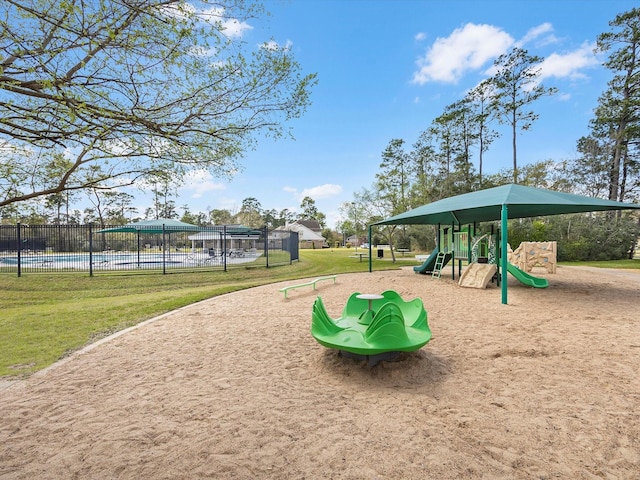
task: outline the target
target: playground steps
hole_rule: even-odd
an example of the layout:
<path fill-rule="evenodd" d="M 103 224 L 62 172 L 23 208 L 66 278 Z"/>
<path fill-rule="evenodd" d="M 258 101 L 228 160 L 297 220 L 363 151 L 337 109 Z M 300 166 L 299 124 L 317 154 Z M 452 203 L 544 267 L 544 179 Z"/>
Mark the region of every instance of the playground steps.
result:
<path fill-rule="evenodd" d="M 444 265 L 444 261 L 446 256 L 446 252 L 439 252 L 437 255 L 435 264 L 432 273 L 432 278 L 440 278 L 441 276 L 441 271 Z"/>

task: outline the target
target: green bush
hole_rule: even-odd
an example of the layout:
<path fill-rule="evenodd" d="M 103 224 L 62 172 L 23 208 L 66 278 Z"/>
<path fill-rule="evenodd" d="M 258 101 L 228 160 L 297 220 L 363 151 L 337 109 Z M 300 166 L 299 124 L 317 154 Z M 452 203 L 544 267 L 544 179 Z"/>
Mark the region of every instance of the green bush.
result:
<path fill-rule="evenodd" d="M 584 261 L 590 258 L 591 249 L 588 243 L 583 239 L 582 239 L 571 242 L 559 242 L 557 256 L 558 261 Z"/>
<path fill-rule="evenodd" d="M 558 246 L 558 261 L 595 261 L 616 260 L 628 258 L 632 247 L 638 236 L 638 226 L 632 215 L 627 215 L 617 219 L 614 213 L 598 213 L 563 215 L 553 216 L 542 219 L 518 219 L 509 221 L 509 230 L 508 241 L 514 250 L 523 242 L 529 241 L 533 242 L 556 241 Z"/>

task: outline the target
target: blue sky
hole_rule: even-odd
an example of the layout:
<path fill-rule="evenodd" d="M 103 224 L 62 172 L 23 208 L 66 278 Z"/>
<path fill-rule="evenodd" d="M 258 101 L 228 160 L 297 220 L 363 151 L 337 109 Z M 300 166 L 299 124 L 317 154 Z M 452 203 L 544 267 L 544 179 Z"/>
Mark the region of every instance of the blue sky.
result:
<path fill-rule="evenodd" d="M 599 95 L 605 90 L 611 73 L 601 67 L 602 60 L 592 52 L 598 34 L 611 30 L 607 23 L 618 14 L 635 7 L 630 0 L 530 0 L 526 1 L 436 0 L 425 1 L 383 0 L 268 0 L 265 7 L 272 15 L 250 22 L 242 37 L 256 46 L 271 37 L 280 44 L 289 43 L 304 73 L 317 72 L 318 82 L 311 95 L 312 103 L 303 117 L 292 122 L 294 140 L 261 139 L 257 149 L 240 160 L 243 170 L 230 182 L 203 175 L 194 177 L 181 189 L 177 205 L 188 205 L 193 213 L 219 207 L 236 212 L 245 198 L 256 197 L 264 209 L 298 210 L 302 197 L 312 197 L 332 228 L 340 220 L 339 205 L 353 199 L 353 193 L 373 184 L 383 151 L 391 139 L 402 138 L 409 148 L 435 117 L 487 76 L 495 58 L 516 45 L 546 59 L 541 66 L 543 85 L 558 88 L 557 95 L 539 100 L 534 107 L 540 117 L 531 130 L 518 135 L 518 165 L 549 159 L 560 160 L 574 156 L 577 138 L 588 133 L 588 124 Z M 510 134 L 502 127 L 498 127 L 502 135 L 485 155 L 484 173 L 493 173 L 511 165 Z"/>

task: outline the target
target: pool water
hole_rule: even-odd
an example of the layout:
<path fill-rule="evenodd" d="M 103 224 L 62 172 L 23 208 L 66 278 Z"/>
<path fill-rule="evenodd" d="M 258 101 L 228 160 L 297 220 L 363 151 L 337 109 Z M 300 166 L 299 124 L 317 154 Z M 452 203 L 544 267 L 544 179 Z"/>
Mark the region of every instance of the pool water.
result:
<path fill-rule="evenodd" d="M 209 254 L 173 253 L 157 253 L 112 253 L 96 253 L 91 256 L 87 254 L 59 254 L 55 255 L 45 254 L 21 254 L 20 259 L 21 268 L 56 269 L 81 269 L 88 270 L 91 262 L 93 266 L 107 269 L 128 268 L 140 268 L 167 265 L 180 265 L 189 266 L 211 264 L 205 262 L 210 259 Z M 18 255 L 10 255 L 0 256 L 0 267 L 17 268 L 18 264 Z M 255 261 L 259 255 L 239 258 L 228 258 L 226 263 L 243 263 Z"/>

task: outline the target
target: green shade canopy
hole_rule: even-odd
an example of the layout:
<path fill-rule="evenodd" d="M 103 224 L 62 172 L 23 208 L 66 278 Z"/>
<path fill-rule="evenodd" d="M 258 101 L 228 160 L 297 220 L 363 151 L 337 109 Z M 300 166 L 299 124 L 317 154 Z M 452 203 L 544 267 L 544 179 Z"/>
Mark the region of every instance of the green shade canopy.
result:
<path fill-rule="evenodd" d="M 106 233 L 127 232 L 153 234 L 158 234 L 176 232 L 198 232 L 202 230 L 202 227 L 201 227 L 172 219 L 156 219 L 132 223 L 116 227 L 99 230 L 95 233 Z"/>
<path fill-rule="evenodd" d="M 508 205 L 508 218 L 518 218 L 597 211 L 640 209 L 640 205 L 607 200 L 512 184 L 477 191 L 440 200 L 375 223 L 373 225 L 394 224 L 465 224 L 501 220 L 502 205 Z"/>
<path fill-rule="evenodd" d="M 232 236 L 258 236 L 262 234 L 264 230 L 248 227 L 241 225 L 221 225 L 223 226 L 214 225 L 200 228 L 199 232 L 189 236 L 189 240 L 203 240 L 219 238 L 223 235 Z"/>
<path fill-rule="evenodd" d="M 440 200 L 372 224 L 375 225 L 398 224 L 402 225 L 411 224 L 470 224 L 476 222 L 501 221 L 500 262 L 502 285 L 502 303 L 507 304 L 507 274 L 508 266 L 507 255 L 508 219 L 586 212 L 634 209 L 640 209 L 640 204 L 625 203 L 559 192 L 513 184 L 477 191 Z M 370 258 L 369 263 L 369 271 L 373 270 Z M 368 233 L 371 241 L 371 225 Z"/>

